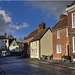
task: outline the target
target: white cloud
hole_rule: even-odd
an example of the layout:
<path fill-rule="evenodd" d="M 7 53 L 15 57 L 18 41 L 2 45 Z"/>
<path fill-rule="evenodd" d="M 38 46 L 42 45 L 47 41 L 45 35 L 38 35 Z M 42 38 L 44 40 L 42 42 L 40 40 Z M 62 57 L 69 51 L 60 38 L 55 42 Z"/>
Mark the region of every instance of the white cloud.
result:
<path fill-rule="evenodd" d="M 23 24 L 18 26 L 19 25 L 14 25 L 10 24 L 9 26 L 16 29 L 17 30 L 23 28 L 25 28 L 29 26 L 28 24 L 24 22 Z"/>
<path fill-rule="evenodd" d="M 32 9 L 36 9 L 37 8 L 41 9 L 44 13 L 47 13 L 47 17 L 50 17 L 51 14 L 53 14 L 57 16 L 59 16 L 61 14 L 65 14 L 66 13 L 65 8 L 66 10 L 66 5 L 72 4 L 71 3 L 75 0 L 43 0 L 39 1 L 35 0 L 34 1 L 30 0 L 32 1 L 27 2 L 29 6 L 29 3 L 32 7 Z M 25 5 L 28 5 L 26 3 L 25 1 Z"/>
<path fill-rule="evenodd" d="M 9 16 L 10 13 L 9 12 L 6 14 L 5 10 L 1 10 L 0 8 L 0 33 L 9 32 L 14 32 L 14 30 L 19 30 L 17 29 L 25 28 L 29 26 L 28 24 L 24 22 L 22 25 L 14 25 L 12 21 L 12 17 Z M 18 24 L 18 23 L 17 22 L 17 24 Z"/>

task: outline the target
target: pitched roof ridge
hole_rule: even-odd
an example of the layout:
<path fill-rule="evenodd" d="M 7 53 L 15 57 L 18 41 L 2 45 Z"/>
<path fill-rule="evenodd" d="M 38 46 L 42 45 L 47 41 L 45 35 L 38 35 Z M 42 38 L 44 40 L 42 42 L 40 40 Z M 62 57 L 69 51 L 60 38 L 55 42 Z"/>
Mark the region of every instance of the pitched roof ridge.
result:
<path fill-rule="evenodd" d="M 66 17 L 58 21 L 58 22 L 53 28 L 52 26 L 52 30 L 60 23 L 69 17 L 67 17 L 66 15 Z"/>

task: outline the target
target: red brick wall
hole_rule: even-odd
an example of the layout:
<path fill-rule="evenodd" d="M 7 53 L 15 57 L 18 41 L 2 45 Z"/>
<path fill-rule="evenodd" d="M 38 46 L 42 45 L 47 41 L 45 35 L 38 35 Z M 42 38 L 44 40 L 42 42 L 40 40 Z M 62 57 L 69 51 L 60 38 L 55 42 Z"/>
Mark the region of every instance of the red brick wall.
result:
<path fill-rule="evenodd" d="M 68 13 L 68 19 L 69 31 L 69 53 L 72 59 L 75 58 L 75 53 L 73 53 L 73 37 L 75 37 L 75 33 L 72 32 L 75 32 L 75 28 L 72 28 L 72 14 L 73 12 L 74 14 L 75 10 Z"/>
<path fill-rule="evenodd" d="M 27 53 L 27 47 L 28 49 L 28 57 L 30 57 L 30 41 L 33 39 L 31 38 L 27 39 L 25 39 L 24 42 L 25 43 L 29 44 L 24 47 L 26 48 L 24 48 L 26 53 L 25 54 Z"/>
<path fill-rule="evenodd" d="M 67 36 L 66 32 L 66 28 L 62 29 L 60 31 L 60 37 L 61 38 L 57 39 L 57 31 L 54 31 L 53 34 L 53 59 L 57 60 L 61 60 L 61 58 L 62 56 L 67 54 L 67 52 L 66 45 L 69 40 L 69 38 Z M 57 47 L 56 46 L 58 45 L 61 44 L 61 51 L 62 53 L 61 54 L 57 54 Z"/>

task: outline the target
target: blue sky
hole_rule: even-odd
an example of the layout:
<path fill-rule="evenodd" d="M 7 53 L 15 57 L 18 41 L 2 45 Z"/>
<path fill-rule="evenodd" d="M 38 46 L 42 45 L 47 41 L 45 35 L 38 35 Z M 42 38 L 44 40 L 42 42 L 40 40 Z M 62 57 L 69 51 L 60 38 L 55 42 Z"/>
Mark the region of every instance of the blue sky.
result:
<path fill-rule="evenodd" d="M 72 2 L 68 1 L 64 2 L 66 1 L 61 2 L 63 1 L 57 2 L 59 1 L 52 1 L 54 2 L 50 1 L 49 2 L 47 1 L 48 2 L 44 1 L 0 1 L 0 17 L 1 15 L 0 20 L 1 20 L 0 27 L 0 34 L 5 34 L 3 33 L 7 32 L 7 34 L 11 34 L 12 35 L 16 38 L 23 37 L 23 38 L 27 36 L 33 31 L 37 29 L 39 24 L 42 22 L 46 23 L 46 27 L 50 27 L 51 28 L 58 22 L 59 18 L 58 18 L 60 14 L 66 14 L 65 12 L 66 4 L 70 4 Z"/>

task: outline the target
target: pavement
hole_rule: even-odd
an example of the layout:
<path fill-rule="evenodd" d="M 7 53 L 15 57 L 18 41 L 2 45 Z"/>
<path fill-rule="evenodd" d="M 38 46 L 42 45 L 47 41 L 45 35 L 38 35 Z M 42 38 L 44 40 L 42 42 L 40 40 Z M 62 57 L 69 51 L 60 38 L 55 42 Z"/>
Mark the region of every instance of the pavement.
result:
<path fill-rule="evenodd" d="M 56 67 L 53 63 L 53 60 L 40 60 L 36 59 L 26 58 L 23 59 L 19 57 L 15 56 L 16 57 L 1 57 L 0 60 L 0 66 L 2 70 L 2 72 L 6 75 L 75 75 L 75 70 L 74 69 L 66 68 L 57 66 Z M 61 62 L 57 61 L 54 61 L 56 63 L 57 62 L 57 64 Z"/>
<path fill-rule="evenodd" d="M 61 67 L 72 69 L 75 69 L 75 62 L 63 62 L 56 60 L 44 60 L 40 59 L 42 60 L 29 58 L 27 60 L 38 62 L 48 64 Z M 26 60 L 26 59 L 25 58 L 25 60 Z"/>

